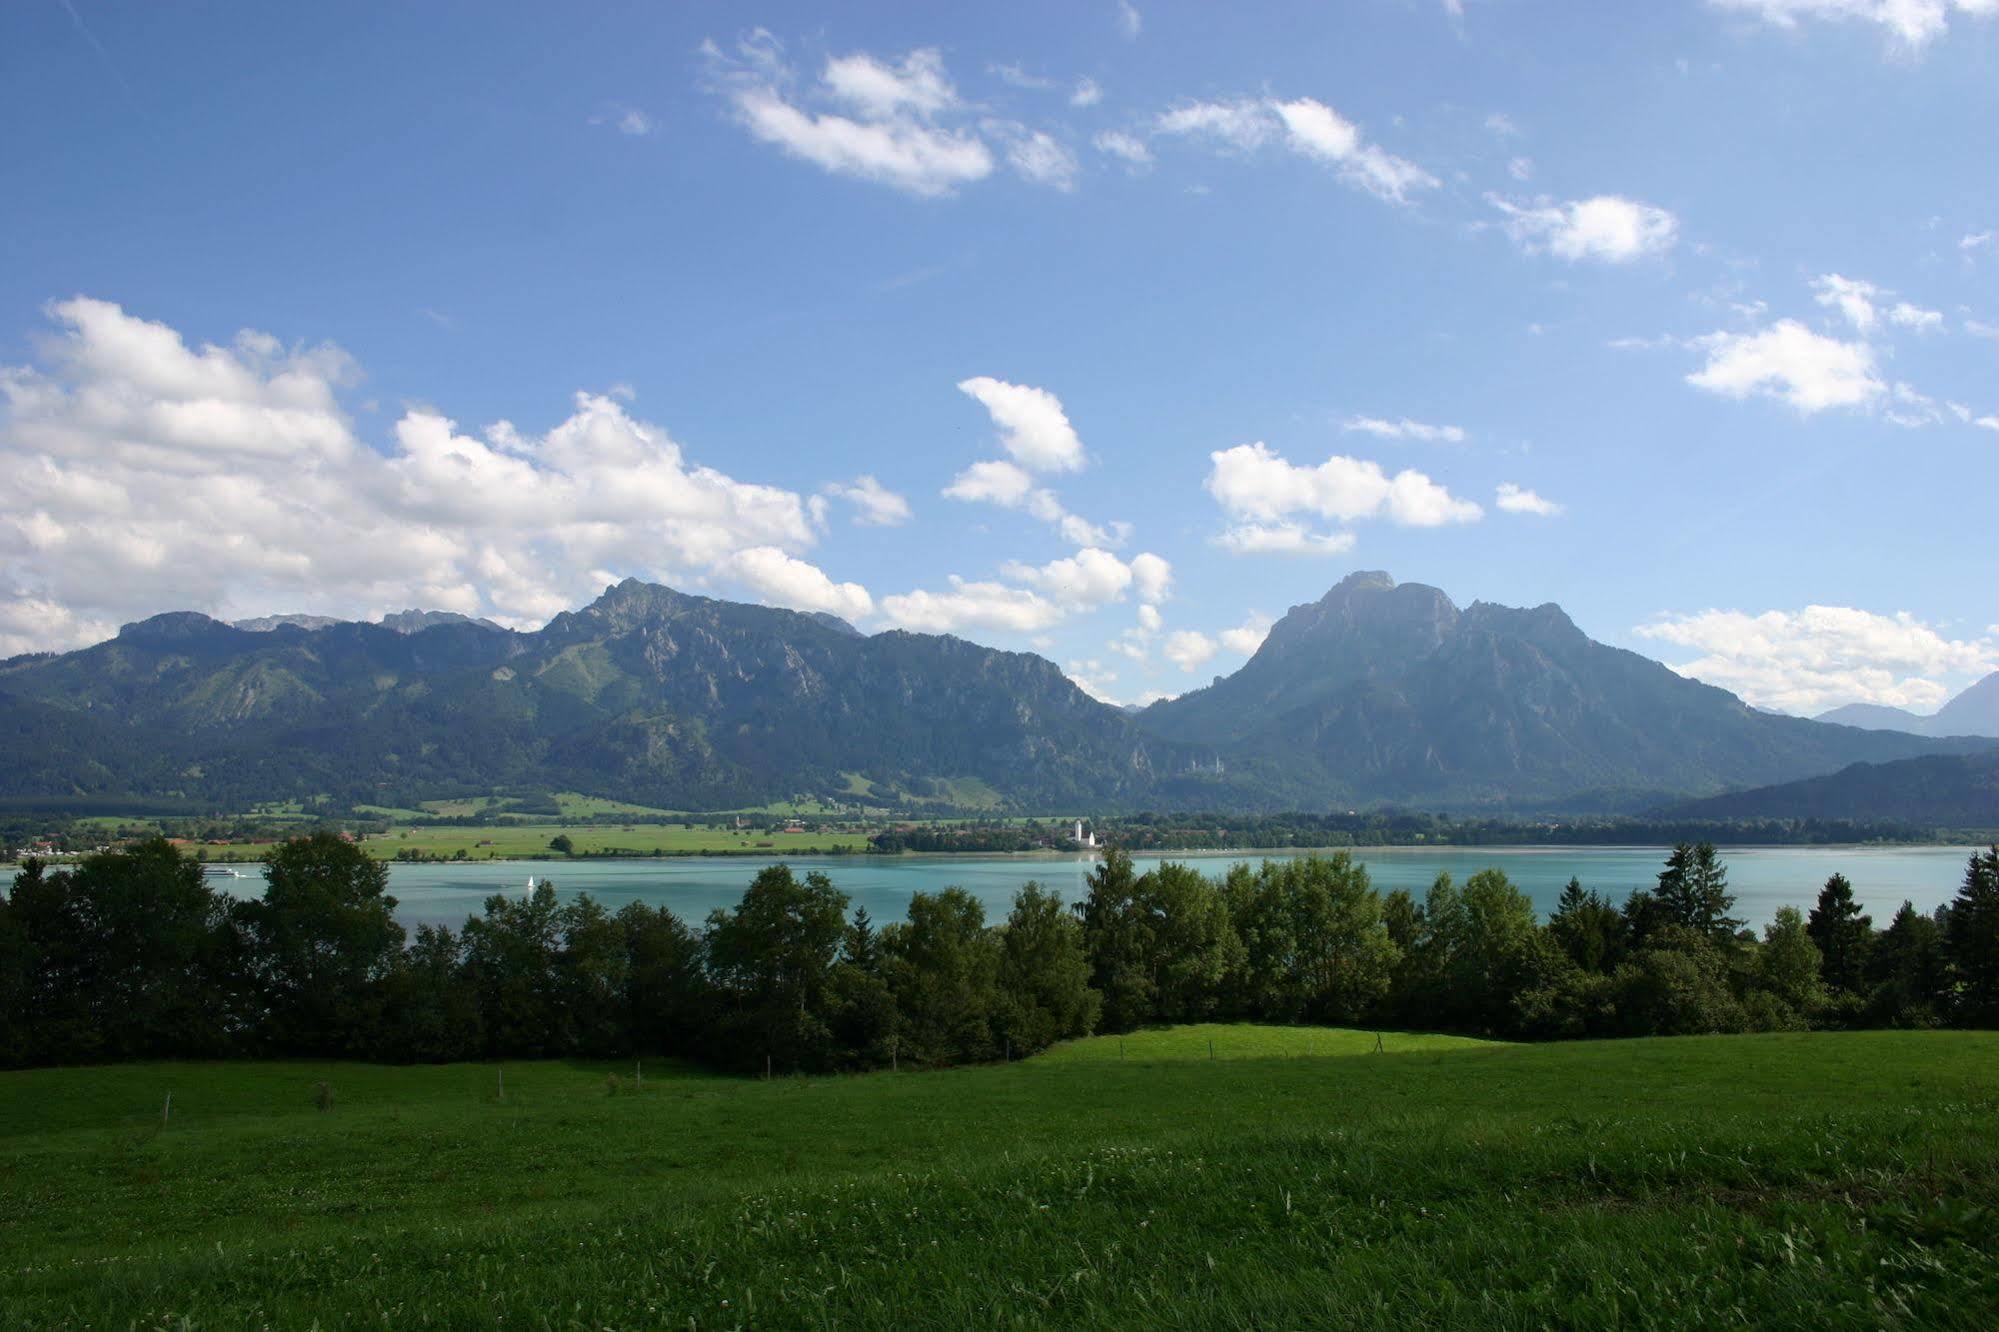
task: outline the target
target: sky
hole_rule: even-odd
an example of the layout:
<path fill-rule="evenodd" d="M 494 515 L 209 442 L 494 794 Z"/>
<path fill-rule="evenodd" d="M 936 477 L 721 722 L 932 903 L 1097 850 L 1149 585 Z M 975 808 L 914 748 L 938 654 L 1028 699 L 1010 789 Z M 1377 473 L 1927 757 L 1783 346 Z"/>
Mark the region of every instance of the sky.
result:
<path fill-rule="evenodd" d="M 1245 5 L 1118 0 L 950 6 L 697 3 L 331 5 L 15 0 L 0 16 L 0 655 L 83 646 L 153 613 L 376 615 L 409 607 L 452 609 L 529 629 L 625 577 L 1045 654 L 1094 695 L 1122 704 L 1178 694 L 1239 667 L 1275 618 L 1362 568 L 1441 587 L 1460 603 L 1561 604 L 1585 631 L 1785 712 L 1872 701 L 1927 712 L 1999 664 L 1999 558 L 1991 517 L 1999 442 L 1999 0 L 1673 0 L 1604 6 L 1537 0 L 1383 0 Z"/>

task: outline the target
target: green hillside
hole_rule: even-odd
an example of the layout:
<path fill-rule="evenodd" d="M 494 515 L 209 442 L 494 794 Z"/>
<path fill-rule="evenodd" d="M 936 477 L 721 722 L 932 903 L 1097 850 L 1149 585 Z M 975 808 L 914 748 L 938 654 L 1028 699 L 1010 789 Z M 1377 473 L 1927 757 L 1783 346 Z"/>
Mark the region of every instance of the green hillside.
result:
<path fill-rule="evenodd" d="M 1292 1326 L 1342 1324 L 1976 1326 L 1999 1317 L 1990 1253 L 1999 1231 L 1999 1035 L 1948 1032 L 1784 1035 L 1447 1048 L 1368 1034 L 1222 1027 L 1098 1040 L 1010 1066 L 827 1079 L 732 1080 L 677 1069 L 561 1063 L 406 1068 L 291 1063 L 135 1065 L 0 1073 L 0 1320 L 18 1326 L 452 1325 L 609 1326 Z M 312 1084 L 329 1083 L 333 1108 L 314 1109 Z"/>

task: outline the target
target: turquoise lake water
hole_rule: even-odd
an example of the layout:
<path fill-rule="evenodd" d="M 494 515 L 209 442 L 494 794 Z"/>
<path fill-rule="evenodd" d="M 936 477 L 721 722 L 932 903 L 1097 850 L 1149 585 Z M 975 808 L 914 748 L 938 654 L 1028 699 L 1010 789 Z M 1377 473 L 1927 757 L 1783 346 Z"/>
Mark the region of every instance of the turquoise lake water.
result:
<path fill-rule="evenodd" d="M 585 891 L 613 910 L 631 901 L 664 905 L 692 924 L 714 908 L 732 905 L 765 861 L 739 857 L 687 857 L 655 860 L 535 861 L 391 866 L 391 887 L 404 923 L 461 924 L 492 893 L 523 893 L 530 876 L 552 879 L 563 896 Z M 1835 871 L 1845 873 L 1880 927 L 1905 898 L 1926 911 L 1950 899 L 1961 881 L 1971 847 L 1822 847 L 1723 848 L 1739 916 L 1759 927 L 1786 903 L 1808 910 L 1824 880 Z M 798 874 L 818 868 L 880 923 L 903 918 L 913 893 L 962 886 L 986 905 L 989 920 L 1004 916 L 1018 887 L 1033 879 L 1075 901 L 1081 899 L 1093 860 L 1080 856 L 794 857 L 787 860 Z M 1652 886 L 1667 849 L 1659 847 L 1362 848 L 1355 851 L 1379 889 L 1409 888 L 1420 896 L 1438 873 L 1448 871 L 1460 881 L 1477 870 L 1497 865 L 1530 896 L 1545 919 L 1571 875 L 1620 901 L 1632 888 Z M 1177 856 L 1136 858 L 1141 871 L 1166 859 L 1185 861 L 1219 877 L 1233 863 L 1266 858 L 1256 853 L 1192 853 Z M 224 882 L 247 894 L 262 890 L 260 877 Z M 1272 852 L 1268 858 L 1285 859 L 1303 852 Z"/>

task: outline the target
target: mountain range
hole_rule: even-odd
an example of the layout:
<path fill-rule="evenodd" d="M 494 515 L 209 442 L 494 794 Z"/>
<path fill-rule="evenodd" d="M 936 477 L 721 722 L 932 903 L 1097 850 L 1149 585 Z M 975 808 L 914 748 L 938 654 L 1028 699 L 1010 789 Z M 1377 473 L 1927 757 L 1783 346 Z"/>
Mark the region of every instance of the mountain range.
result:
<path fill-rule="evenodd" d="M 1850 704 L 1819 715 L 1819 721 L 1876 730 L 1890 730 L 1925 736 L 1970 736 L 1999 737 L 1999 672 L 1994 672 L 1975 683 L 1950 700 L 1934 714 L 1917 714 L 1904 709 L 1874 704 Z"/>
<path fill-rule="evenodd" d="M 155 615 L 90 648 L 0 661 L 0 796 L 145 795 L 200 800 L 219 808 L 312 795 L 383 805 L 467 793 L 577 790 L 667 808 L 727 808 L 804 795 L 966 809 L 1313 808 L 1385 803 L 1501 813 L 1642 809 L 1670 800 L 1830 774 L 1848 766 L 1991 747 L 1767 714 L 1639 655 L 1590 641 L 1558 607 L 1455 606 L 1440 590 L 1362 572 L 1280 619 L 1248 664 L 1206 688 L 1134 713 L 1093 700 L 1043 657 L 897 630 L 866 635 L 835 617 L 714 600 L 632 580 L 528 633 L 448 614 L 394 617 L 388 623 L 224 623 L 190 611 Z"/>

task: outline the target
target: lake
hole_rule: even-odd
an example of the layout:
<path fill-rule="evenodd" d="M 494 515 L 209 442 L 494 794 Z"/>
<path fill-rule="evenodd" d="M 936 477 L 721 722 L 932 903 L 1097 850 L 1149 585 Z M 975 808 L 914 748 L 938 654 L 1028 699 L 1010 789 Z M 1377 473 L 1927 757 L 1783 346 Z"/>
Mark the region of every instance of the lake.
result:
<path fill-rule="evenodd" d="M 530 876 L 552 879 L 563 896 L 585 891 L 614 911 L 631 900 L 666 906 L 692 924 L 715 908 L 733 905 L 765 861 L 741 857 L 680 858 L 391 865 L 391 887 L 404 923 L 462 924 L 493 892 L 522 893 Z M 1723 848 L 1738 914 L 1759 928 L 1786 903 L 1808 911 L 1826 877 L 1845 873 L 1881 928 L 1905 898 L 1927 911 L 1953 897 L 1972 847 L 1831 846 Z M 991 920 L 1004 916 L 1018 887 L 1035 879 L 1072 902 L 1081 899 L 1093 860 L 1086 856 L 863 856 L 787 858 L 796 873 L 820 869 L 880 923 L 903 919 L 912 894 L 958 885 L 982 901 Z M 1571 875 L 1620 901 L 1633 888 L 1651 886 L 1667 852 L 1661 847 L 1356 848 L 1380 891 L 1406 887 L 1420 896 L 1439 872 L 1449 872 L 1459 881 L 1480 869 L 1496 865 L 1530 896 L 1544 920 Z M 1134 858 L 1141 871 L 1168 859 L 1192 863 L 1218 878 L 1231 864 L 1265 858 L 1254 853 L 1192 853 Z M 261 875 L 254 877 L 222 883 L 245 894 L 261 891 Z M 1280 850 L 1269 857 L 1283 860 L 1306 853 Z"/>

